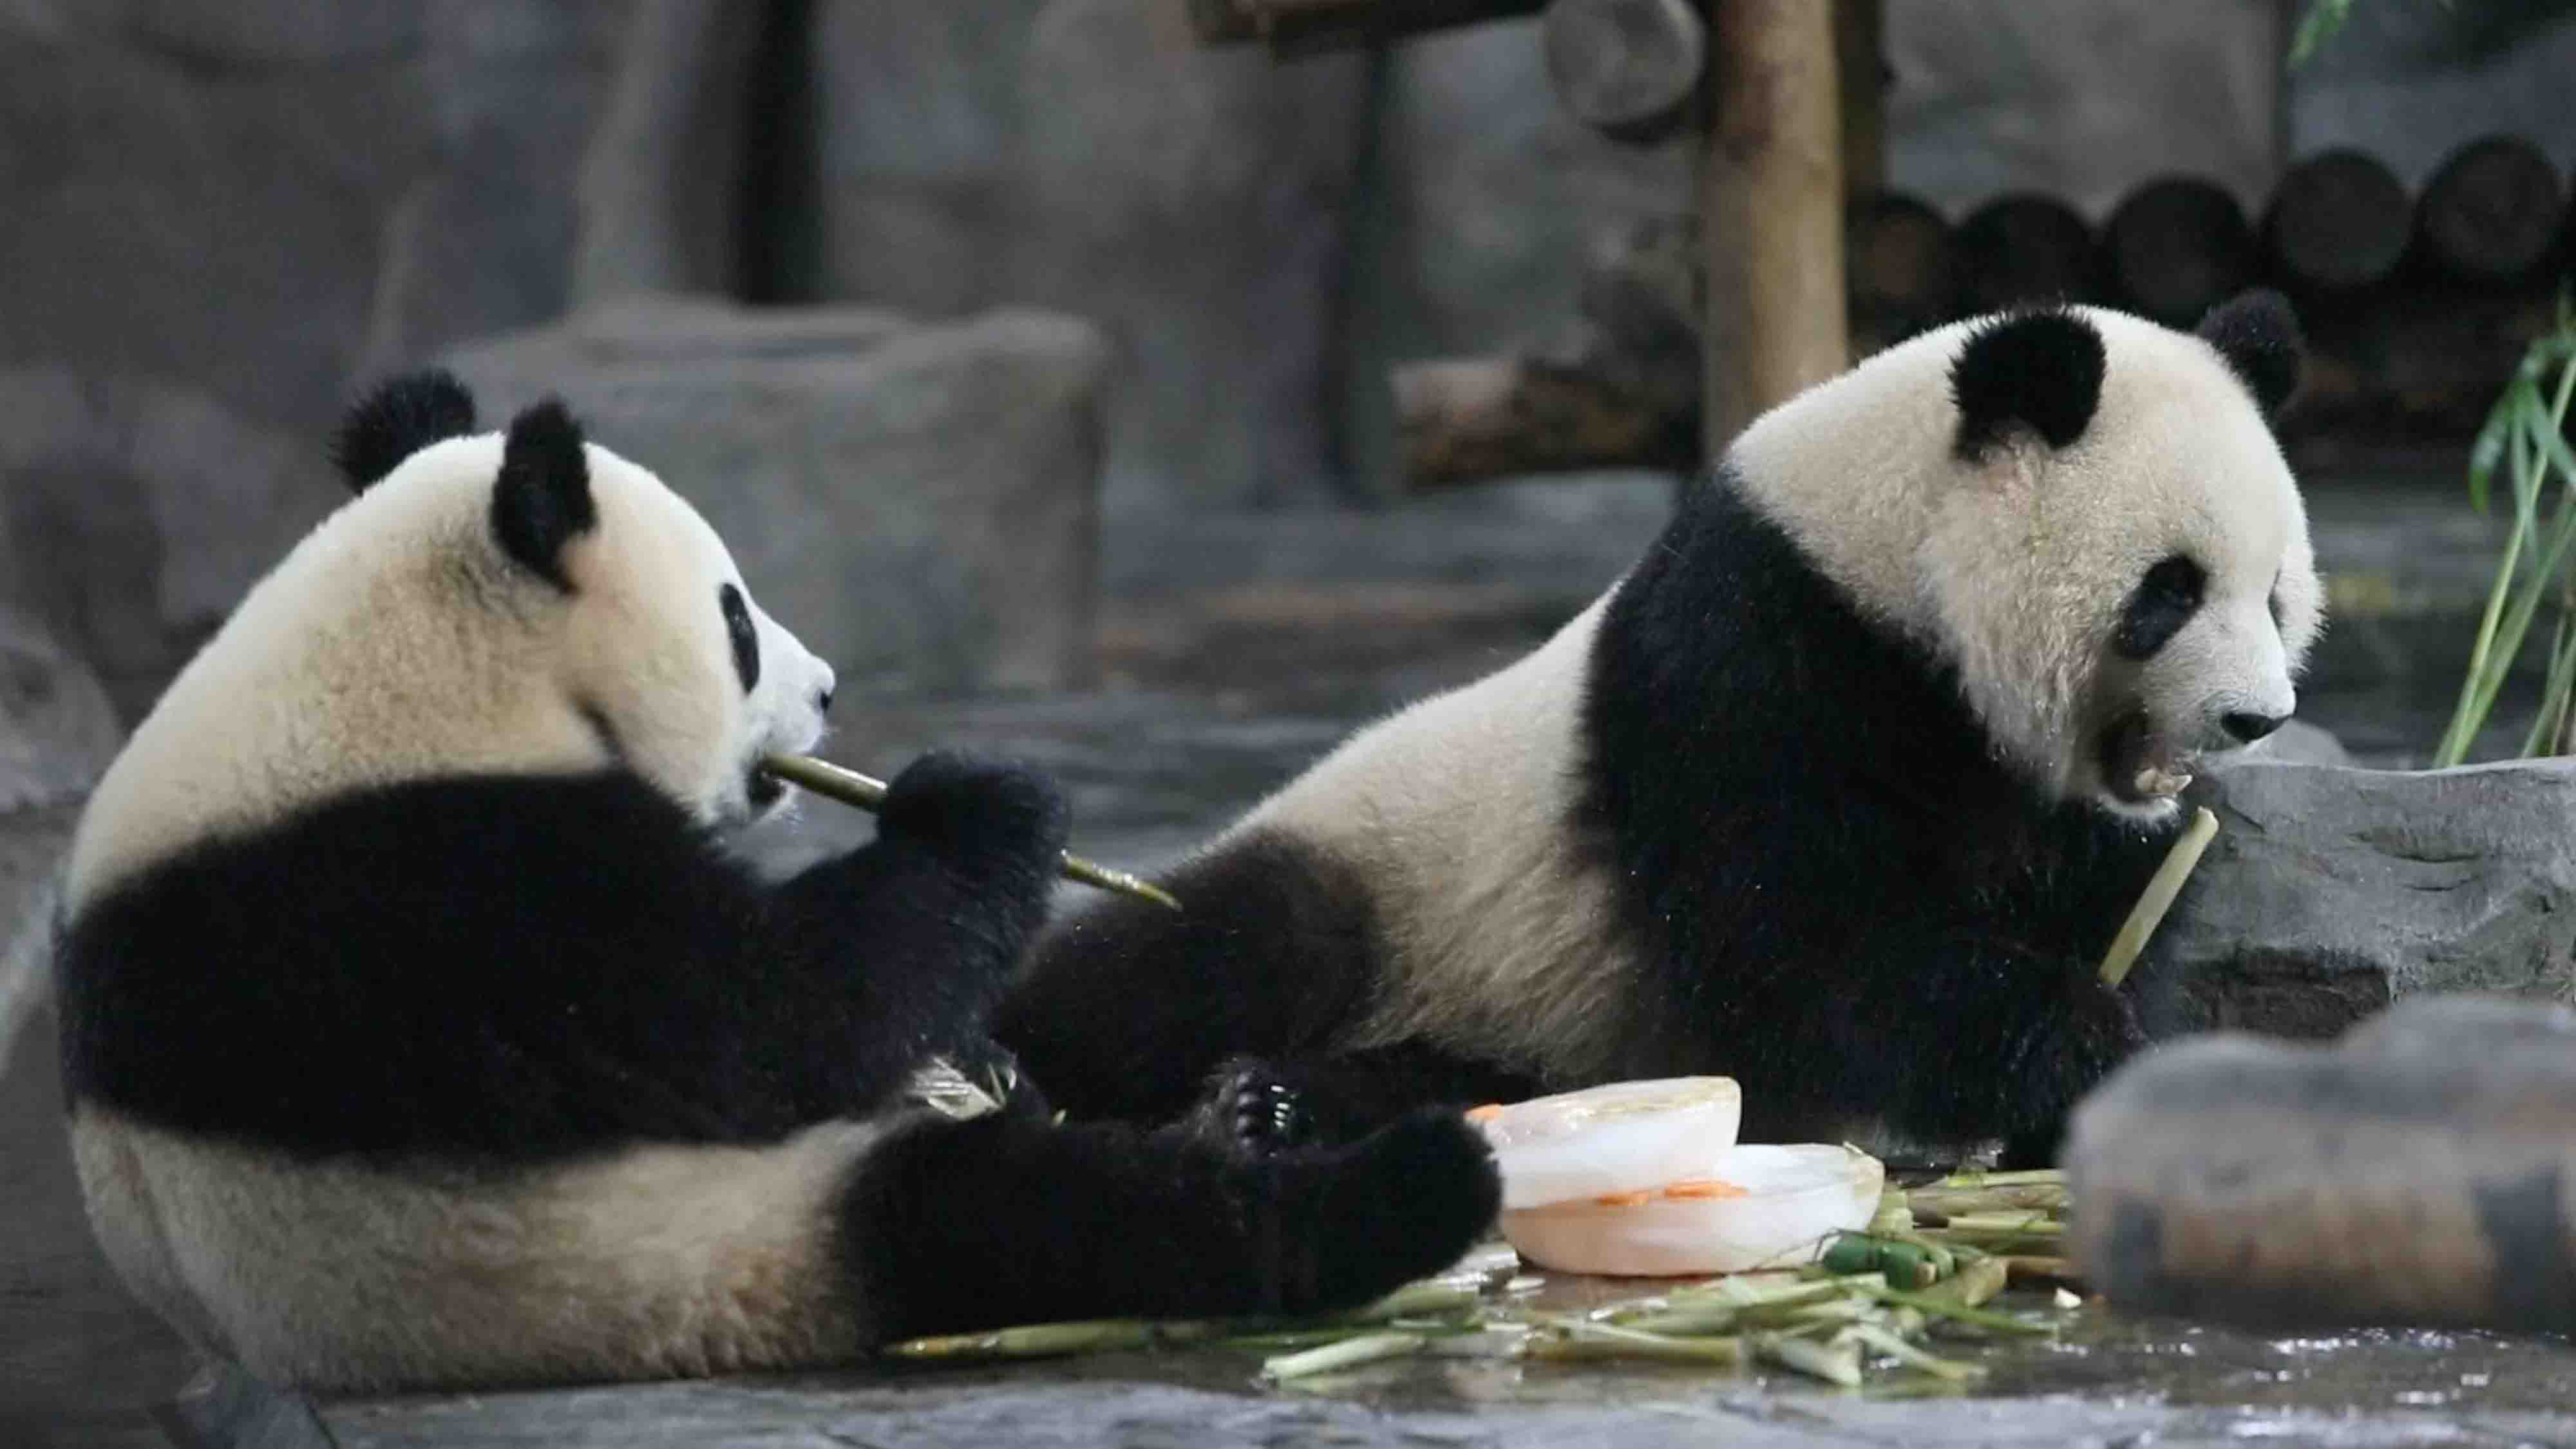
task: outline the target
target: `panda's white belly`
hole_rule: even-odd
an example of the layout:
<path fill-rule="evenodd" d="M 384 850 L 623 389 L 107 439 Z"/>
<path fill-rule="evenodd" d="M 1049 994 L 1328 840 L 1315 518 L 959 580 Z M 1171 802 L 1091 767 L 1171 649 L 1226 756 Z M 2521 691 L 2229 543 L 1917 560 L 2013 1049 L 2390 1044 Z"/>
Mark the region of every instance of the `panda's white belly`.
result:
<path fill-rule="evenodd" d="M 851 1165 L 884 1131 L 871 1123 L 826 1123 L 770 1148 L 651 1147 L 577 1165 L 473 1176 L 297 1164 L 277 1154 L 168 1133 L 90 1104 L 75 1111 L 71 1137 L 95 1232 L 115 1267 L 139 1296 L 206 1347 L 273 1381 L 344 1390 L 442 1381 L 613 1378 L 700 1374 L 848 1358 L 863 1340 L 853 1286 L 831 1253 L 830 1211 Z"/>
<path fill-rule="evenodd" d="M 1345 1045 L 1363 1047 L 1419 1037 L 1552 1076 L 1584 1077 L 1607 1069 L 1626 1028 L 1610 884 L 1603 871 L 1578 856 L 1566 825 L 1581 779 L 1580 703 L 1586 664 L 1608 597 L 1604 595 L 1531 655 L 1496 674 L 1415 706 L 1368 729 L 1245 819 L 1239 829 L 1277 828 L 1325 851 L 1368 883 L 1391 957 L 1370 1012 Z"/>

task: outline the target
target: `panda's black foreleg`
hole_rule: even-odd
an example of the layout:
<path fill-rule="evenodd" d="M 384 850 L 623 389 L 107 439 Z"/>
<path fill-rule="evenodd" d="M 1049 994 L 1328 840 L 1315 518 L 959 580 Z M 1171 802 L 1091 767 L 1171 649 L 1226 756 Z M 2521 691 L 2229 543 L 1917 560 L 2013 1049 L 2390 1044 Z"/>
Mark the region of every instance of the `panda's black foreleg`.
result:
<path fill-rule="evenodd" d="M 1424 1107 L 1441 1107 L 1454 1111 L 1490 1102 L 1515 1102 L 1545 1090 L 1535 1078 L 1418 1041 L 1330 1055 L 1304 1055 L 1275 1060 L 1245 1056 L 1229 1059 L 1215 1072 L 1191 1122 L 1202 1133 L 1257 1153 L 1350 1142 Z"/>
<path fill-rule="evenodd" d="M 2043 1166 L 2053 1162 L 2067 1116 L 2078 1099 L 2146 1041 L 2129 997 L 2101 982 L 2092 963 L 2044 957 L 1987 940 L 1913 957 L 1909 975 L 1882 977 L 1881 986 L 1910 982 L 1900 997 L 1876 1001 L 1875 1065 L 1855 1069 L 1894 1075 L 1882 1097 L 1896 1126 L 1935 1141 L 2002 1137 L 2008 1165 Z"/>
<path fill-rule="evenodd" d="M 1021 767 L 935 752 L 921 757 L 891 782 L 875 842 L 807 869 L 772 892 L 763 929 L 749 946 L 777 964 L 765 976 L 785 996 L 774 1008 L 805 1023 L 836 1022 L 841 1040 L 803 1028 L 792 1033 L 838 1061 L 819 1069 L 847 1073 L 848 1085 L 815 1106 L 846 1111 L 872 1102 L 931 1055 L 989 1057 L 988 1020 L 1006 982 L 1046 917 L 1067 832 L 1067 806 L 1045 776 Z"/>
<path fill-rule="evenodd" d="M 1175 1128 L 1148 1132 L 1120 1123 L 1057 1124 L 1025 1112 L 911 1124 L 863 1158 L 843 1197 L 838 1238 L 874 1337 L 880 1340 L 1035 1322 L 1110 1317 L 1198 1318 L 1321 1312 L 1349 1308 L 1452 1263 L 1488 1229 L 1499 1206 L 1499 1180 L 1480 1133 L 1452 1113 L 1416 1113 L 1351 1146 L 1251 1158 Z"/>

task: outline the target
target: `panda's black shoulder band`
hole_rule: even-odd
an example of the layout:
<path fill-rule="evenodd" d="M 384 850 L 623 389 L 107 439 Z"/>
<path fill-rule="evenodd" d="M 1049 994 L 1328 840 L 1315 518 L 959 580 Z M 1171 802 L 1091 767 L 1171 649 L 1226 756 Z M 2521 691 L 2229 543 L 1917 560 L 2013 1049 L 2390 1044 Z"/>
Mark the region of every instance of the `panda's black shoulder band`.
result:
<path fill-rule="evenodd" d="M 474 433 L 476 422 L 475 401 L 460 380 L 443 368 L 427 368 L 385 380 L 361 397 L 347 412 L 333 441 L 332 457 L 353 492 L 365 492 L 412 454 L 436 442 Z"/>
<path fill-rule="evenodd" d="M 2082 436 L 2097 409 L 2106 365 L 2105 347 L 2099 331 L 2082 317 L 2060 308 L 2011 313 L 1973 326 L 1951 368 L 1949 385 L 1960 415 L 1954 450 L 1961 459 L 1976 460 L 2018 427 L 2027 427 L 2053 448 L 2063 448 Z"/>
<path fill-rule="evenodd" d="M 2277 290 L 2250 290 L 2212 308 L 2199 323 L 2195 333 L 2213 346 L 2254 397 L 2264 415 L 2274 415 L 2296 389 L 2302 366 L 2304 345 L 2296 316 L 2289 302 Z"/>
<path fill-rule="evenodd" d="M 562 566 L 561 551 L 570 540 L 596 525 L 596 512 L 590 490 L 584 439 L 577 423 L 560 399 L 548 398 L 520 413 L 510 425 L 490 507 L 494 532 L 506 554 L 568 593 L 574 586 Z"/>

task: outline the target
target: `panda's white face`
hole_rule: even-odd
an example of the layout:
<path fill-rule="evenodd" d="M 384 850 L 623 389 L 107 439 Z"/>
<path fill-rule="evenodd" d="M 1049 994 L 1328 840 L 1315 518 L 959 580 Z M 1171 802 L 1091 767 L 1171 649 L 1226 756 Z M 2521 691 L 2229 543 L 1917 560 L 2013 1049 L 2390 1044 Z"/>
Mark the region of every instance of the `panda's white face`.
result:
<path fill-rule="evenodd" d="M 1986 318 L 1915 338 L 1760 419 L 1735 448 L 1747 485 L 1865 608 L 1955 663 L 1963 691 L 1998 749 L 2050 794 L 2142 820 L 2168 817 L 2200 756 L 2259 740 L 2295 710 L 2295 675 L 2320 626 L 2321 593 L 2300 496 L 2253 390 L 2285 362 L 2270 352 L 2234 358 L 2210 340 L 2111 312 L 2079 307 L 2015 329 Z"/>
<path fill-rule="evenodd" d="M 587 449 L 599 527 L 568 544 L 562 565 L 574 588 L 561 602 L 565 692 L 595 714 L 594 726 L 628 763 L 711 823 L 736 824 L 766 812 L 785 799 L 785 788 L 756 769 L 763 753 L 806 753 L 820 741 L 835 682 L 833 671 L 758 607 L 722 541 L 698 513 L 649 472 L 594 444 Z"/>
<path fill-rule="evenodd" d="M 67 891 L 73 901 L 212 832 L 254 828 L 343 792 L 447 775 L 576 773 L 624 765 L 709 825 L 739 824 L 777 805 L 786 793 L 755 770 L 762 753 L 809 751 L 822 737 L 834 672 L 756 606 L 723 542 L 696 511 L 648 471 L 582 438 L 567 416 L 532 408 L 503 433 L 470 434 L 471 400 L 417 382 L 351 426 L 367 459 L 347 465 L 362 493 L 325 520 L 255 587 L 167 690 L 98 786 L 75 842 Z"/>

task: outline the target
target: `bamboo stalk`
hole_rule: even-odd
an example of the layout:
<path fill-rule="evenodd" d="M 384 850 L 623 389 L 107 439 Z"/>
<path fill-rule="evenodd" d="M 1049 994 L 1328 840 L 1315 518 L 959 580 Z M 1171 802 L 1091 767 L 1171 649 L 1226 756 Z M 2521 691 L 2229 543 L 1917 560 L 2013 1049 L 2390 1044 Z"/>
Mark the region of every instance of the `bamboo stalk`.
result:
<path fill-rule="evenodd" d="M 1382 1332 L 1362 1335 L 1325 1346 L 1265 1360 L 1261 1376 L 1278 1382 L 1367 1364 L 1418 1352 L 1427 1342 L 1421 1334 L 1406 1332 Z"/>
<path fill-rule="evenodd" d="M 1872 1325 L 1860 1324 L 1850 1330 L 1857 1341 L 1875 1351 L 1952 1383 L 1966 1382 L 1984 1377 L 1987 1372 L 1986 1366 L 1941 1358 L 1908 1341 L 1896 1333 Z"/>
<path fill-rule="evenodd" d="M 2016 1210 L 2050 1212 L 2066 1208 L 2070 1200 L 2068 1189 L 2063 1182 L 1946 1189 L 1937 1186 L 1914 1189 L 1910 1195 L 1910 1206 L 1949 1218 L 1970 1214 Z"/>
<path fill-rule="evenodd" d="M 872 777 L 809 756 L 765 755 L 760 764 L 764 772 L 814 792 L 872 812 L 881 809 L 889 787 Z M 1060 870 L 1065 877 L 1100 888 L 1160 904 L 1178 912 L 1181 903 L 1164 890 L 1129 873 L 1109 868 L 1067 852 L 1062 855 Z"/>
<path fill-rule="evenodd" d="M 1717 1337 L 1672 1337 L 1635 1328 L 1576 1319 L 1560 1319 L 1549 1322 L 1523 1346 L 1524 1355 L 1544 1360 L 1569 1361 L 1612 1358 L 1729 1366 L 1742 1362 L 1742 1345 L 1740 1339 Z"/>
<path fill-rule="evenodd" d="M 1861 1381 L 1858 1343 L 1841 1337 L 1829 1344 L 1818 1344 L 1808 1340 L 1779 1334 L 1756 1335 L 1753 1342 L 1758 1354 L 1767 1361 L 1844 1387 L 1857 1387 Z"/>
<path fill-rule="evenodd" d="M 2196 807 L 2192 823 L 2176 841 L 2112 943 L 2100 969 L 2104 985 L 2117 989 L 2132 967 L 2218 829 L 2215 815 L 2205 807 Z"/>

